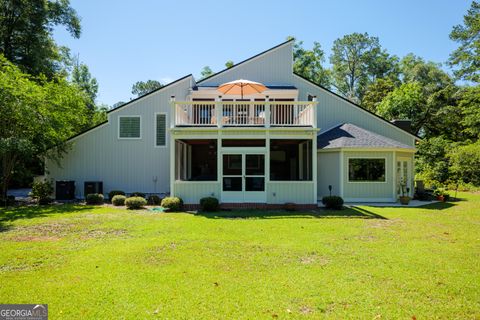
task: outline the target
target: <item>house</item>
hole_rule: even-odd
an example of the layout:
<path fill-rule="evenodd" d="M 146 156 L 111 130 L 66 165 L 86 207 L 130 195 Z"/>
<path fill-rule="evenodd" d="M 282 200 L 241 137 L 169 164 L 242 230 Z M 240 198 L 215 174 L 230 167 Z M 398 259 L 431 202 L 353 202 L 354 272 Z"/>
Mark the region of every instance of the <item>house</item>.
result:
<path fill-rule="evenodd" d="M 417 137 L 402 127 L 377 116 L 330 91 L 298 75 L 293 72 L 293 41 L 288 41 L 200 81 L 188 75 L 108 112 L 108 121 L 70 139 L 72 148 L 59 165 L 47 160 L 47 175 L 55 180 L 74 180 L 76 185 L 76 197 L 83 198 L 83 185 L 85 181 L 103 181 L 103 192 L 120 189 L 126 192 L 167 193 L 181 197 L 186 204 L 198 204 L 202 197 L 215 196 L 224 204 L 247 206 L 260 205 L 279 205 L 289 202 L 305 206 L 315 206 L 322 197 L 330 194 L 342 196 L 347 202 L 397 202 L 400 181 L 405 181 L 411 196 L 413 189 L 413 159 Z M 246 79 L 264 84 L 266 91 L 246 96 L 222 94 L 217 90 L 219 85 L 239 79 Z"/>

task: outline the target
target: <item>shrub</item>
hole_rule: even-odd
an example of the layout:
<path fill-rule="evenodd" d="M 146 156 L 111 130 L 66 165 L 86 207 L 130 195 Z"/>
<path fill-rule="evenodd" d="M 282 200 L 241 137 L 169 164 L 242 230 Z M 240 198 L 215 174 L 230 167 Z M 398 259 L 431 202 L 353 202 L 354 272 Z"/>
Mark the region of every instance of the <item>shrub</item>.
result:
<path fill-rule="evenodd" d="M 150 195 L 147 200 L 147 203 L 150 205 L 159 205 L 161 204 L 161 200 L 163 200 L 157 195 Z"/>
<path fill-rule="evenodd" d="M 219 201 L 217 198 L 213 197 L 205 197 L 200 200 L 201 211 L 218 211 L 219 209 Z"/>
<path fill-rule="evenodd" d="M 134 192 L 130 194 L 130 197 L 140 197 L 145 199 L 146 197 L 145 193 L 139 192 Z"/>
<path fill-rule="evenodd" d="M 343 204 L 344 202 L 342 198 L 338 196 L 325 196 L 324 198 L 323 196 L 322 202 L 328 210 L 329 209 L 333 209 L 337 210 L 342 209 Z"/>
<path fill-rule="evenodd" d="M 108 193 L 109 199 L 111 201 L 112 201 L 114 196 L 119 195 L 125 196 L 125 192 L 120 190 L 113 190 Z"/>
<path fill-rule="evenodd" d="M 111 200 L 112 204 L 115 206 L 123 206 L 125 204 L 126 196 L 122 195 L 115 195 Z"/>
<path fill-rule="evenodd" d="M 40 205 L 48 204 L 52 201 L 51 194 L 52 196 L 54 190 L 52 181 L 48 181 L 46 180 L 44 181 L 35 181 L 32 186 L 32 190 L 31 194 L 32 198 L 36 199 Z"/>
<path fill-rule="evenodd" d="M 179 211 L 181 210 L 183 206 L 183 202 L 181 198 L 175 197 L 165 197 L 161 202 L 161 206 L 170 210 L 171 211 Z"/>
<path fill-rule="evenodd" d="M 103 204 L 104 200 L 104 198 L 103 194 L 99 194 L 95 193 L 96 194 L 88 194 L 86 197 L 86 203 L 90 205 Z"/>
<path fill-rule="evenodd" d="M 142 197 L 130 197 L 125 199 L 125 205 L 126 205 L 128 209 L 140 209 L 144 207 L 147 203 L 147 201 Z"/>

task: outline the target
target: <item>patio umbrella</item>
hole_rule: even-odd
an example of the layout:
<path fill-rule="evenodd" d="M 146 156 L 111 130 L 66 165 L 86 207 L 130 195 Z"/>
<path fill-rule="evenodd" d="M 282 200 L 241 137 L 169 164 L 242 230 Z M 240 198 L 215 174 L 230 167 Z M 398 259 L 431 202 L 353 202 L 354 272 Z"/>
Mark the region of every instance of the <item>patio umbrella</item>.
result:
<path fill-rule="evenodd" d="M 224 94 L 237 95 L 241 94 L 242 100 L 244 94 L 246 95 L 260 93 L 268 89 L 264 85 L 260 83 L 242 79 L 229 82 L 220 85 L 217 90 Z"/>

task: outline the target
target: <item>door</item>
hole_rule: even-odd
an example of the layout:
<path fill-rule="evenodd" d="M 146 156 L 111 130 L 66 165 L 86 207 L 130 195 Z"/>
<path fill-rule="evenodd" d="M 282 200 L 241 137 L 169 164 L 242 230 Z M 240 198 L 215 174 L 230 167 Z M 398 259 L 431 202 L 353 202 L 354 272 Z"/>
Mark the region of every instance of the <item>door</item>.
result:
<path fill-rule="evenodd" d="M 227 202 L 266 203 L 265 180 L 265 155 L 260 153 L 230 153 L 228 154 L 223 154 L 222 159 L 223 166 L 222 173 L 222 202 Z"/>
<path fill-rule="evenodd" d="M 396 171 L 397 194 L 397 196 L 401 196 L 403 192 L 407 195 L 410 196 L 413 194 L 411 176 L 411 160 L 407 158 L 397 158 Z M 402 193 L 402 185 L 404 189 Z"/>

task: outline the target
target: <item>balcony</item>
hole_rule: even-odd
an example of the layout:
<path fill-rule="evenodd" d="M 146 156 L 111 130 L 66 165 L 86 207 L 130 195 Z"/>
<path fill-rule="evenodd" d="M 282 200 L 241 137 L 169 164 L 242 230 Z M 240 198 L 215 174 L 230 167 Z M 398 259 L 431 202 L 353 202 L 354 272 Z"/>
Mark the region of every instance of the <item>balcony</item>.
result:
<path fill-rule="evenodd" d="M 316 106 L 317 102 L 313 101 L 288 101 L 290 102 L 272 101 L 172 101 L 173 114 L 172 127 L 267 127 L 316 127 Z"/>

